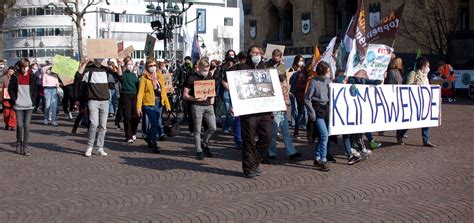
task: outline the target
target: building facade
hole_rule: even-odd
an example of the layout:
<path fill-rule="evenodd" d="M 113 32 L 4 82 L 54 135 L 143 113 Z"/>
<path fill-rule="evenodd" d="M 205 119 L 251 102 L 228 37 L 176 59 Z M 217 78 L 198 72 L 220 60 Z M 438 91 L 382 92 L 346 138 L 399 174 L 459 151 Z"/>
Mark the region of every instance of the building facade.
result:
<path fill-rule="evenodd" d="M 265 47 L 267 43 L 286 45 L 285 55 L 312 54 L 316 45 L 326 45 L 330 39 L 339 33 L 345 33 L 349 23 L 357 8 L 357 1 L 351 0 L 242 0 L 244 15 L 244 47 L 246 48 L 252 45 L 259 45 Z M 448 55 L 459 60 L 466 59 L 472 51 L 466 52 L 462 47 L 474 47 L 472 34 L 474 30 L 474 0 L 457 0 L 453 1 L 443 0 L 436 0 L 445 11 L 446 15 L 455 20 L 456 26 L 447 25 L 448 29 L 453 29 L 453 39 L 448 42 L 454 46 L 445 47 L 445 51 L 449 50 Z M 406 0 L 404 15 L 400 24 L 401 28 L 393 45 L 396 52 L 403 54 L 414 54 L 416 49 L 420 49 L 423 54 L 437 54 L 436 49 L 430 48 L 404 35 L 401 30 L 412 21 L 422 21 L 424 15 L 416 6 L 416 2 L 424 2 L 419 0 Z M 392 11 L 402 4 L 405 0 L 365 0 L 365 6 L 367 29 L 375 25 Z M 460 32 L 465 33 L 456 41 L 456 34 Z M 413 31 L 418 34 L 423 38 L 423 31 Z"/>
<path fill-rule="evenodd" d="M 59 0 L 54 1 L 42 0 L 35 1 L 25 0 L 18 0 L 14 8 L 5 21 L 3 39 L 4 46 L 3 53 L 9 64 L 16 62 L 20 57 L 28 57 L 42 63 L 47 60 L 51 60 L 56 54 L 79 58 L 77 46 L 77 33 L 76 28 L 70 17 L 64 14 L 64 8 Z M 201 56 L 208 56 L 213 59 L 223 59 L 225 51 L 229 49 L 239 50 L 241 41 L 240 36 L 240 8 L 237 0 L 200 0 L 192 5 L 185 13 L 181 14 L 181 23 L 176 25 L 172 36 L 167 43 L 166 59 L 181 59 L 191 53 L 186 53 L 186 46 L 192 45 L 192 38 L 196 33 L 199 37 L 199 46 L 206 46 L 201 49 Z M 145 0 L 109 0 L 107 5 L 105 1 L 89 8 L 90 13 L 85 14 L 82 24 L 82 34 L 84 42 L 83 47 L 87 47 L 85 43 L 88 38 L 96 39 L 113 38 L 122 43 L 124 47 L 133 46 L 135 51 L 132 55 L 132 59 L 139 60 L 147 58 L 144 52 L 146 35 L 149 34 L 155 35 L 150 23 L 157 20 L 163 22 L 162 16 L 146 12 L 151 1 Z M 159 59 L 164 59 L 164 40 L 156 40 L 154 56 Z M 176 4 L 176 1 L 166 1 L 165 8 L 171 2 L 171 7 L 181 9 L 183 4 Z M 56 10 L 53 6 L 47 7 L 51 2 L 60 7 Z M 157 1 L 152 1 L 155 7 L 158 5 Z M 196 19 L 198 13 L 201 13 L 200 19 Z M 166 18 L 169 23 L 169 15 L 167 14 Z M 188 7 L 187 2 L 183 7 Z M 83 3 L 80 7 L 84 7 Z"/>

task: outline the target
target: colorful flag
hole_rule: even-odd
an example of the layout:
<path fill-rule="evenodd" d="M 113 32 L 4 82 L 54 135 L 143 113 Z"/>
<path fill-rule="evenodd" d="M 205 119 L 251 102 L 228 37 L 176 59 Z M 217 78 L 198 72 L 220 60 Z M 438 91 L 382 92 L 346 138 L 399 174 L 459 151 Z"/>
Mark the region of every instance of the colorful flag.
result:
<path fill-rule="evenodd" d="M 347 38 L 350 38 L 351 40 L 355 40 L 355 47 L 356 47 L 360 57 L 362 61 L 363 60 L 365 59 L 366 51 L 367 51 L 368 43 L 366 37 L 366 24 L 365 15 L 364 0 L 361 0 L 355 15 L 354 16 L 352 21 L 346 33 L 347 39 L 346 37 L 345 40 L 349 40 Z M 352 41 L 347 41 L 346 44 L 347 44 Z"/>

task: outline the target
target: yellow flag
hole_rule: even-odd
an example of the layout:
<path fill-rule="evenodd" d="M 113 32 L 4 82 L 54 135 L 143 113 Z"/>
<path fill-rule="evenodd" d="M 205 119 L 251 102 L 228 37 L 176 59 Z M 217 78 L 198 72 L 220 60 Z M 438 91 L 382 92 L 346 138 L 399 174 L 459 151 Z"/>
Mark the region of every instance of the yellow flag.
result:
<path fill-rule="evenodd" d="M 313 57 L 313 60 L 309 70 L 308 71 L 309 74 L 306 83 L 305 92 L 306 94 L 306 91 L 312 78 L 313 78 L 317 75 L 315 71 L 314 70 L 316 69 L 314 69 L 318 62 L 319 62 L 321 54 L 320 56 L 320 54 L 318 46 L 315 46 Z"/>

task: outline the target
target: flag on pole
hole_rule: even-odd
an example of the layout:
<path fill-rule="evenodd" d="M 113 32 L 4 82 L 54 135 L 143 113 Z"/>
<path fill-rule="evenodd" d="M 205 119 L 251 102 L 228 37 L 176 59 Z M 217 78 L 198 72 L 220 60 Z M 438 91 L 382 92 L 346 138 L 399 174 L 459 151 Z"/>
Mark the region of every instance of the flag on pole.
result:
<path fill-rule="evenodd" d="M 405 6 L 405 2 L 404 2 L 395 10 L 390 12 L 388 16 L 387 16 L 375 27 L 369 30 L 366 34 L 368 43 L 376 43 L 376 41 L 386 39 L 391 41 L 392 43 L 392 48 L 393 46 L 393 42 L 395 41 L 396 35 L 397 34 Z"/>
<path fill-rule="evenodd" d="M 200 59 L 200 55 L 201 55 L 199 43 L 198 36 L 199 35 L 195 34 L 193 39 L 192 48 L 191 56 L 193 63 L 199 59 Z"/>
<path fill-rule="evenodd" d="M 364 0 L 361 0 L 355 15 L 354 16 L 352 20 L 346 33 L 345 41 L 346 47 L 351 43 L 349 42 L 354 42 L 351 40 L 355 40 L 355 44 L 354 44 L 361 59 L 362 60 L 364 60 L 368 46 L 368 43 L 366 37 L 366 28 L 365 11 Z M 353 46 L 351 44 L 351 50 Z"/>

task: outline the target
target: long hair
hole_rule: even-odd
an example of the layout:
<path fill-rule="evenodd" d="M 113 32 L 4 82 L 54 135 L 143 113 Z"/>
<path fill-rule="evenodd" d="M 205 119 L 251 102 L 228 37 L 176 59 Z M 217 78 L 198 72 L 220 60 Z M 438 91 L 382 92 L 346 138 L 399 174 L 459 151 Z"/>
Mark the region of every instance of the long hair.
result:
<path fill-rule="evenodd" d="M 304 57 L 301 55 L 296 55 L 294 58 L 293 65 L 292 63 L 292 68 L 299 67 L 297 66 L 300 59 L 303 59 L 304 62 Z"/>

